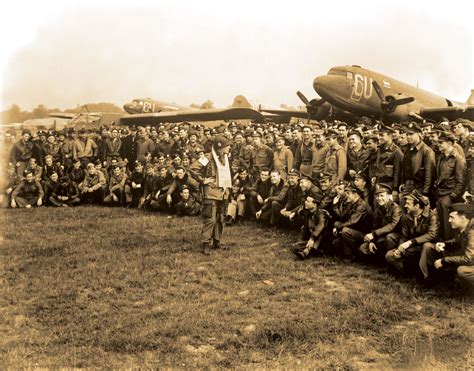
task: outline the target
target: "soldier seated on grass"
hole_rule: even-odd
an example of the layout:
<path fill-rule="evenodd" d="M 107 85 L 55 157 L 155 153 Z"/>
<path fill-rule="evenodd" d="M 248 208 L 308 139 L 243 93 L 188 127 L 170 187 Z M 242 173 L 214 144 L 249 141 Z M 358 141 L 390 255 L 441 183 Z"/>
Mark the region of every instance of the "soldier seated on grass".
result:
<path fill-rule="evenodd" d="M 86 166 L 86 173 L 85 177 L 83 181 L 79 186 L 81 194 L 81 201 L 85 203 L 94 204 L 102 204 L 104 198 L 104 194 L 103 187 L 105 184 L 105 178 L 102 172 L 98 172 L 95 167 L 93 163 L 88 163 Z"/>
<path fill-rule="evenodd" d="M 13 191 L 11 197 L 11 207 L 14 208 L 18 207 L 21 208 L 31 208 L 34 206 L 42 207 L 44 196 L 44 192 L 42 187 L 39 181 L 35 180 L 33 172 L 25 169 L 25 175 L 24 179 L 20 183 Z"/>
<path fill-rule="evenodd" d="M 294 251 L 300 259 L 305 259 L 310 256 L 311 253 L 318 250 L 323 245 L 322 242 L 327 234 L 327 227 L 330 216 L 329 212 L 319 206 L 323 196 L 319 193 L 309 193 L 304 203 L 304 208 L 298 211 L 299 217 L 303 221 L 301 241 L 296 243 L 295 246 L 305 246 L 301 249 L 295 249 Z"/>
<path fill-rule="evenodd" d="M 182 185 L 180 193 L 180 198 L 175 207 L 176 214 L 179 216 L 194 216 L 199 214 L 201 209 L 201 204 L 196 198 L 190 191 L 190 188 L 186 185 Z"/>

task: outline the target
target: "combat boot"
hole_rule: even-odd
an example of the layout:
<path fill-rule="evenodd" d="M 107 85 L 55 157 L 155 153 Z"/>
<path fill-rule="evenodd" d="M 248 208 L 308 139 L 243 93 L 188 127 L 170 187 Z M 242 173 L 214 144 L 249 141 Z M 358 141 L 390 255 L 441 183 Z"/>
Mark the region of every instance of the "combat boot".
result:
<path fill-rule="evenodd" d="M 202 253 L 205 255 L 210 255 L 210 249 L 211 247 L 209 242 L 203 242 L 202 245 Z"/>

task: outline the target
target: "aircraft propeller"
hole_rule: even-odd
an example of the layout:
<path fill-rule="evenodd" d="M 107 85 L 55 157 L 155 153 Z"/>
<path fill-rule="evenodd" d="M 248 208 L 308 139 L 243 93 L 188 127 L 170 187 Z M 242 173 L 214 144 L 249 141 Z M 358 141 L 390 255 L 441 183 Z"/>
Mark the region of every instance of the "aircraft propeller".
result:
<path fill-rule="evenodd" d="M 385 95 L 378 83 L 374 80 L 372 84 L 378 96 L 381 101 L 381 108 L 384 114 L 389 114 L 393 112 L 396 108 L 398 106 L 410 103 L 416 99 L 413 97 L 406 97 L 397 99 L 393 96 L 389 95 L 390 96 L 385 96 Z"/>
<path fill-rule="evenodd" d="M 317 115 L 319 108 L 325 101 L 324 99 L 313 99 L 309 101 L 302 92 L 298 91 L 296 93 L 301 100 L 305 104 L 308 115 L 308 121 L 312 118 L 310 117 L 314 117 Z"/>

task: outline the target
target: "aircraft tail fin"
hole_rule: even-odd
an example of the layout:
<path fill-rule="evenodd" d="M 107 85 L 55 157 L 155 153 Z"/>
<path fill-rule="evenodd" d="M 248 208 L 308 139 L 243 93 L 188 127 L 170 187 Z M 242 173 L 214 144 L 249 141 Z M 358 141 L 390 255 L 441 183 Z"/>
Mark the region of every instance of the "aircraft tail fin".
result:
<path fill-rule="evenodd" d="M 471 93 L 466 103 L 469 105 L 474 105 L 474 89 L 471 89 Z"/>
<path fill-rule="evenodd" d="M 231 107 L 234 108 L 252 108 L 252 106 L 246 97 L 242 95 L 237 95 L 234 99 Z"/>

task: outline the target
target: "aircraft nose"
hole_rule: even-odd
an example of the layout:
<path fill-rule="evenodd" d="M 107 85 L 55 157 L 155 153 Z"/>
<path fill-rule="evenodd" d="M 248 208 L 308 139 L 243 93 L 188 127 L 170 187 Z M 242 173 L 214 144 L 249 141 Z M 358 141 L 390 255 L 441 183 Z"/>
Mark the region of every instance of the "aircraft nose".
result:
<path fill-rule="evenodd" d="M 314 79 L 313 83 L 313 87 L 318 94 L 323 98 L 329 94 L 332 88 L 333 82 L 333 76 L 325 75 L 321 75 L 323 76 L 318 76 Z"/>
<path fill-rule="evenodd" d="M 123 105 L 123 109 L 128 113 L 133 113 L 135 112 L 135 108 L 133 103 L 129 102 L 130 103 L 126 103 Z"/>

